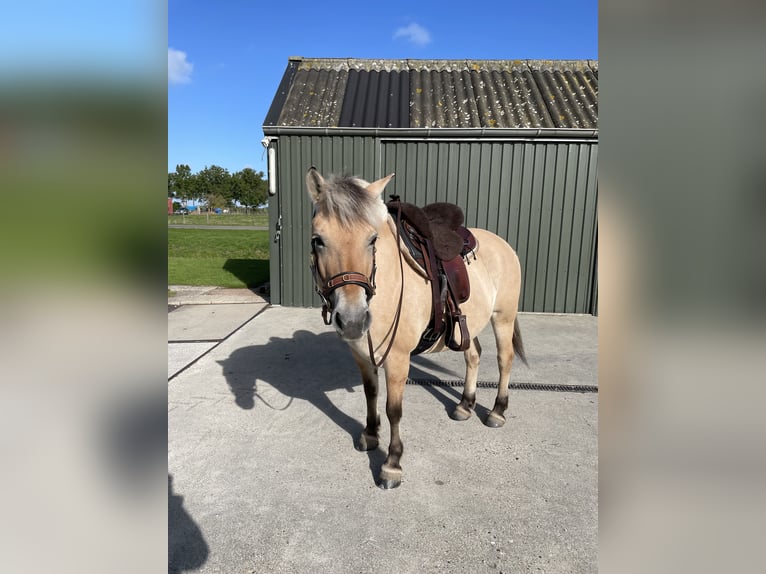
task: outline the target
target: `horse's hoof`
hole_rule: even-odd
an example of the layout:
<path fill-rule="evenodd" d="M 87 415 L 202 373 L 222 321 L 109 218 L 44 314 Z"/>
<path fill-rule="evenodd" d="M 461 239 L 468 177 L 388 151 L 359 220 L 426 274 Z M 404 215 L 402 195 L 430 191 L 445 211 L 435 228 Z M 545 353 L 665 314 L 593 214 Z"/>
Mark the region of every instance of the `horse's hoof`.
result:
<path fill-rule="evenodd" d="M 402 470 L 388 466 L 389 465 L 384 464 L 381 469 L 380 478 L 378 485 L 381 489 L 387 490 L 396 488 L 401 485 Z"/>
<path fill-rule="evenodd" d="M 384 490 L 388 490 L 396 488 L 401 485 L 401 480 L 381 480 L 378 486 Z"/>
<path fill-rule="evenodd" d="M 378 438 L 370 435 L 362 434 L 359 439 L 355 446 L 356 450 L 361 452 L 373 450 L 378 447 Z"/>
<path fill-rule="evenodd" d="M 464 421 L 471 417 L 472 411 L 465 408 L 458 404 L 453 411 L 449 413 L 450 418 L 457 421 Z"/>
<path fill-rule="evenodd" d="M 505 416 L 498 414 L 493 411 L 491 411 L 487 417 L 484 423 L 487 426 L 491 428 L 498 428 L 502 427 L 505 423 Z"/>

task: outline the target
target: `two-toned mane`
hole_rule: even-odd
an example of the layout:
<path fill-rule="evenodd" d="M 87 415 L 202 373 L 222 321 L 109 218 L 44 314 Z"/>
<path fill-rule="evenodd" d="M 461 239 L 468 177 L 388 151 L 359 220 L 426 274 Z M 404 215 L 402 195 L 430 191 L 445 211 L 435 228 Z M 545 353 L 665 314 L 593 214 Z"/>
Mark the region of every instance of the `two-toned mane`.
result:
<path fill-rule="evenodd" d="M 481 348 L 477 336 L 490 322 L 496 338 L 499 373 L 498 391 L 494 406 L 484 422 L 489 427 L 501 427 L 505 422 L 511 364 L 516 355 L 524 359 L 520 333 L 516 319 L 521 282 L 520 264 L 516 253 L 503 239 L 486 230 L 472 229 L 463 235 L 474 237 L 477 246 L 470 249 L 471 264 L 461 268 L 460 256 L 448 266 L 429 250 L 425 250 L 426 270 L 419 269 L 405 246 L 399 231 L 381 197 L 393 174 L 369 183 L 356 177 L 323 177 L 313 166 L 306 174 L 307 189 L 314 206 L 312 221 L 312 269 L 318 290 L 323 299 L 325 319 L 348 345 L 362 376 L 367 406 L 366 425 L 356 445 L 360 451 L 378 447 L 380 420 L 378 413 L 378 367 L 382 367 L 386 377 L 386 412 L 390 425 L 390 438 L 387 458 L 381 469 L 379 486 L 392 489 L 401 483 L 403 446 L 399 430 L 404 390 L 412 351 L 439 352 L 449 347 L 463 349 L 466 371 L 463 396 L 449 417 L 461 421 L 469 419 L 473 412 Z M 449 299 L 455 287 L 446 279 L 456 262 L 470 285 L 470 295 L 460 301 L 450 300 L 448 306 L 437 299 L 440 292 Z M 444 324 L 432 340 L 423 335 L 435 326 Z M 426 236 L 422 243 L 430 246 L 429 229 L 421 230 Z M 427 228 L 430 213 L 426 210 L 422 225 Z"/>
<path fill-rule="evenodd" d="M 374 226 L 378 226 L 386 215 L 385 207 L 379 197 L 375 197 L 366 191 L 368 182 L 353 176 L 328 176 L 325 187 L 326 192 L 318 195 L 314 207 L 314 214 L 337 219 L 343 226 L 349 228 L 355 223 L 362 221 Z"/>

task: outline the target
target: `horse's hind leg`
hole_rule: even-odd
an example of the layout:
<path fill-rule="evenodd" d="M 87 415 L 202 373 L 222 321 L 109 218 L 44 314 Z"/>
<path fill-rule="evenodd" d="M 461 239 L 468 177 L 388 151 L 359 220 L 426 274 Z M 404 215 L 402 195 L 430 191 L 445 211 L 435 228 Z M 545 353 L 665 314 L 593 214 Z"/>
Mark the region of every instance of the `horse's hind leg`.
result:
<path fill-rule="evenodd" d="M 498 391 L 494 406 L 484 422 L 486 426 L 494 428 L 502 427 L 506 420 L 504 414 L 508 405 L 508 387 L 512 363 L 515 353 L 513 343 L 515 314 L 511 315 L 509 320 L 508 314 L 496 314 L 491 318 L 497 346 L 497 358 L 499 373 Z"/>
<path fill-rule="evenodd" d="M 464 353 L 466 365 L 466 372 L 463 395 L 460 402 L 449 415 L 453 420 L 462 421 L 467 420 L 471 416 L 475 403 L 478 368 L 482 349 L 478 340 L 478 338 L 474 338 L 468 348 Z"/>

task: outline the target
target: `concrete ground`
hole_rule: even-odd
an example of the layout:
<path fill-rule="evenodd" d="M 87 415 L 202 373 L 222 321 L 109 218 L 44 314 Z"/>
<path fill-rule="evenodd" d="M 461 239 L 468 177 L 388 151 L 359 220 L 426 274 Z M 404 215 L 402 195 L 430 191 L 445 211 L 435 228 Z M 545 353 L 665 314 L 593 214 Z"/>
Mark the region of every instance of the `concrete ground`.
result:
<path fill-rule="evenodd" d="M 360 377 L 345 345 L 322 321 L 318 310 L 272 307 L 251 291 L 170 288 L 168 323 L 168 407 L 169 571 L 215 573 L 332 573 L 597 572 L 597 393 L 511 389 L 507 423 L 502 429 L 488 429 L 480 421 L 494 402 L 495 389 L 479 387 L 476 417 L 455 423 L 446 415 L 459 398 L 461 387 L 407 385 L 401 429 L 404 446 L 402 486 L 386 492 L 374 484 L 388 445 L 388 426 L 384 414 L 385 390 L 380 399 L 382 418 L 381 448 L 368 453 L 357 452 L 352 445 L 362 429 L 366 407 Z M 511 383 L 597 386 L 596 318 L 587 316 L 520 314 L 520 322 L 530 367 L 515 363 Z M 463 378 L 462 354 L 450 352 L 413 358 L 410 376 L 414 379 L 452 381 Z M 484 350 L 478 380 L 491 382 L 496 378 L 495 348 L 490 328 L 479 336 Z"/>

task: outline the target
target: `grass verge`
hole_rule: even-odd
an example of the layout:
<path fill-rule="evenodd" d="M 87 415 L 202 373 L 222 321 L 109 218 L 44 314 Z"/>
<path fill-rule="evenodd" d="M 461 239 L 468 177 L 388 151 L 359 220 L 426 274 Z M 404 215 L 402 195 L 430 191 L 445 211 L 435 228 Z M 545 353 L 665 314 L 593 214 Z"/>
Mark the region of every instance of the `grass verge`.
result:
<path fill-rule="evenodd" d="M 269 235 L 267 231 L 239 230 L 172 229 L 168 229 L 168 285 L 208 285 L 233 288 L 255 287 L 269 280 Z"/>
<path fill-rule="evenodd" d="M 168 215 L 168 224 L 179 225 L 216 225 L 239 226 L 255 226 L 268 227 L 268 212 L 252 214 L 222 214 L 208 213 L 184 215 Z"/>

